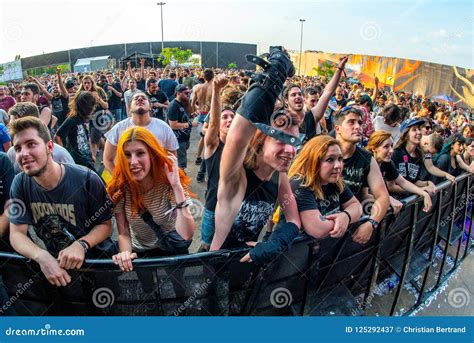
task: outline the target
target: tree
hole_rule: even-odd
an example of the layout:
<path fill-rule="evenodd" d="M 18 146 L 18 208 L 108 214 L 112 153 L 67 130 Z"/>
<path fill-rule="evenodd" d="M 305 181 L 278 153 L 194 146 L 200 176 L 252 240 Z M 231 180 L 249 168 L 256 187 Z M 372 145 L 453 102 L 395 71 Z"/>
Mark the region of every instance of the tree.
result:
<path fill-rule="evenodd" d="M 318 75 L 327 79 L 331 79 L 335 72 L 335 65 L 333 62 L 329 61 L 325 61 L 320 67 L 314 67 L 313 70 L 315 70 Z"/>
<path fill-rule="evenodd" d="M 160 62 L 165 66 L 169 64 L 172 60 L 173 58 L 178 64 L 182 64 L 185 63 L 189 60 L 192 55 L 192 51 L 189 49 L 183 50 L 179 48 L 175 47 L 176 48 L 164 48 L 161 53 L 161 56 L 157 58 L 158 62 Z"/>
<path fill-rule="evenodd" d="M 229 69 L 237 69 L 237 64 L 234 62 L 230 63 L 229 63 L 227 67 Z"/>

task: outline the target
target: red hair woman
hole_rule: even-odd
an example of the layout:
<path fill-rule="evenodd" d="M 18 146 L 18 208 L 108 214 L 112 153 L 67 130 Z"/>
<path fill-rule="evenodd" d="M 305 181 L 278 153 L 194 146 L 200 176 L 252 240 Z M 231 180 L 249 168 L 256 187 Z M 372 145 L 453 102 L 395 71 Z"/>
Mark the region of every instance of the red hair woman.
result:
<path fill-rule="evenodd" d="M 194 232 L 194 220 L 187 207 L 192 203 L 189 197 L 189 189 L 190 179 L 178 167 L 176 157 L 165 150 L 158 142 L 151 132 L 142 127 L 133 127 L 126 130 L 118 142 L 117 151 L 117 161 L 113 174 L 112 180 L 108 185 L 107 189 L 116 206 L 115 210 L 119 234 L 118 240 L 120 253 L 113 256 L 113 261 L 124 271 L 132 271 L 132 260 L 138 257 L 161 256 L 186 253 Z"/>

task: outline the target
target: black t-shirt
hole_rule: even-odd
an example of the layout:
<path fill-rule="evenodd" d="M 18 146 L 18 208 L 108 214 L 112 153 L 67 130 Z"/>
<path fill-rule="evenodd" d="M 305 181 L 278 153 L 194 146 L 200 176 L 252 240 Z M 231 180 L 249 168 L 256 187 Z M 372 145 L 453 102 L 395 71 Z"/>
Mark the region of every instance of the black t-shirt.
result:
<path fill-rule="evenodd" d="M 98 175 L 84 167 L 74 165 L 64 164 L 64 175 L 58 185 L 53 190 L 47 190 L 40 186 L 33 178 L 21 173 L 15 176 L 10 193 L 11 197 L 24 204 L 24 210 L 14 216 L 9 215 L 11 223 L 19 225 L 24 224 L 33 225 L 38 236 L 45 244 L 49 252 L 54 256 L 78 239 L 89 233 L 94 227 L 111 219 L 112 215 L 112 202 L 108 196 L 104 185 Z M 112 242 L 108 239 L 96 248 L 105 250 L 105 246 Z"/>
<path fill-rule="evenodd" d="M 395 180 L 399 177 L 399 173 L 393 161 L 389 161 L 391 162 L 382 162 L 380 166 L 380 169 L 383 177 L 385 181 L 389 181 L 390 182 Z"/>
<path fill-rule="evenodd" d="M 339 100 L 338 100 L 335 98 L 337 105 L 341 107 L 342 108 L 346 106 L 347 102 L 347 100 L 343 97 Z"/>
<path fill-rule="evenodd" d="M 368 187 L 368 176 L 370 171 L 370 167 L 372 156 L 370 153 L 357 146 L 353 155 L 349 158 L 343 160 L 344 167 L 343 170 L 343 174 L 344 180 L 354 195 L 357 197 L 363 187 Z"/>
<path fill-rule="evenodd" d="M 229 235 L 223 245 L 224 249 L 241 247 L 246 246 L 245 242 L 252 241 L 256 241 L 261 230 L 266 224 L 271 217 L 274 210 L 274 206 L 278 195 L 278 179 L 279 175 L 276 171 L 270 180 L 264 181 L 258 178 L 252 170 L 245 169 L 246 173 L 247 183 L 246 192 L 239 211 L 232 225 Z"/>
<path fill-rule="evenodd" d="M 214 212 L 217 202 L 217 193 L 219 180 L 220 164 L 222 153 L 225 144 L 221 141 L 219 141 L 219 144 L 216 150 L 212 156 L 205 160 L 206 166 L 206 170 L 208 177 L 208 184 L 206 192 L 205 207 L 207 209 Z"/>
<path fill-rule="evenodd" d="M 301 179 L 296 178 L 289 181 L 295 197 L 299 212 L 311 210 L 320 210 L 321 215 L 325 216 L 331 214 L 336 213 L 341 211 L 341 206 L 352 198 L 353 194 L 348 186 L 346 184 L 342 192 L 340 192 L 336 184 L 328 184 L 322 186 L 324 197 L 324 199 L 317 198 L 314 192 L 309 188 L 301 186 Z"/>
<path fill-rule="evenodd" d="M 158 90 L 156 94 L 151 94 L 147 92 L 146 95 L 148 96 L 151 106 L 151 113 L 153 117 L 160 119 L 164 121 L 165 121 L 163 108 L 158 108 L 153 106 L 154 103 L 158 103 L 163 104 L 168 100 L 165 94 L 165 93 L 160 90 Z"/>
<path fill-rule="evenodd" d="M 5 206 L 9 198 L 9 194 L 11 186 L 13 180 L 15 175 L 14 170 L 12 164 L 10 160 L 6 154 L 0 151 L 0 215 L 4 213 Z"/>
<path fill-rule="evenodd" d="M 303 144 L 310 140 L 312 138 L 316 136 L 317 123 L 315 121 L 314 116 L 311 110 L 306 112 L 304 118 L 302 127 L 300 127 L 300 133 L 304 133 L 305 135 L 304 139 L 303 140 Z"/>
<path fill-rule="evenodd" d="M 64 146 L 69 152 L 74 159 L 75 163 L 86 167 L 95 171 L 94 162 L 93 163 L 89 143 L 89 138 L 88 125 L 78 116 L 74 116 L 72 117 L 68 117 L 57 131 L 56 135 L 60 137 Z"/>
<path fill-rule="evenodd" d="M 192 127 L 190 120 L 190 116 L 187 112 L 183 104 L 176 99 L 169 104 L 168 111 L 168 121 L 176 121 L 179 123 L 190 123 L 189 127 L 185 129 L 173 130 L 174 133 L 179 143 L 183 142 L 187 142 L 190 140 L 190 136 Z"/>
<path fill-rule="evenodd" d="M 51 101 L 51 106 L 53 115 L 57 117 L 58 121 L 57 122 L 57 127 L 59 127 L 65 120 L 70 110 L 68 106 L 68 98 L 65 98 L 61 95 L 57 97 L 53 97 Z"/>
<path fill-rule="evenodd" d="M 436 159 L 435 166 L 444 171 L 454 176 L 459 176 L 462 172 L 463 171 L 460 167 L 456 159 L 455 160 L 455 167 L 453 168 L 451 164 L 451 158 L 450 153 L 444 153 L 437 157 Z M 445 178 L 440 177 L 432 176 L 431 180 L 436 184 L 441 182 L 445 180 Z"/>
<path fill-rule="evenodd" d="M 142 91 L 145 92 L 146 90 L 146 83 L 144 79 L 141 79 L 137 80 L 137 88 Z"/>
<path fill-rule="evenodd" d="M 115 82 L 111 85 L 106 86 L 108 87 L 106 92 L 109 106 L 109 110 L 114 110 L 121 109 L 121 100 L 122 98 L 118 96 L 111 90 L 109 89 L 112 87 L 119 92 L 122 93 L 122 90 L 121 85 L 119 82 Z"/>
<path fill-rule="evenodd" d="M 407 152 L 405 148 L 400 147 L 395 149 L 392 156 L 392 160 L 397 168 L 400 175 L 401 175 L 409 181 L 415 184 L 420 178 L 421 172 L 423 168 L 423 157 L 413 157 Z"/>

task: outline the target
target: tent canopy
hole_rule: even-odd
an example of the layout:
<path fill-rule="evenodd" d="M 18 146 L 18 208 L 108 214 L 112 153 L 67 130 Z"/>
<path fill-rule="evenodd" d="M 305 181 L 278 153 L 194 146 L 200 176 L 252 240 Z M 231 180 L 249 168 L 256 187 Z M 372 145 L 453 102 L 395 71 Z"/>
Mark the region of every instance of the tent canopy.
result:
<path fill-rule="evenodd" d="M 102 56 L 87 58 L 82 58 L 77 60 L 74 66 L 86 66 L 91 64 L 91 61 L 95 61 L 106 60 L 110 58 L 110 55 L 106 56 Z"/>
<path fill-rule="evenodd" d="M 155 67 L 162 67 L 162 64 L 157 61 L 157 58 L 161 56 L 160 54 L 147 53 L 139 52 L 135 52 L 125 57 L 121 60 L 122 67 L 125 69 L 126 68 L 126 64 L 127 62 L 131 62 L 132 67 L 136 67 L 139 66 L 139 62 L 141 59 L 145 59 L 145 66 L 148 67 L 148 66 Z"/>

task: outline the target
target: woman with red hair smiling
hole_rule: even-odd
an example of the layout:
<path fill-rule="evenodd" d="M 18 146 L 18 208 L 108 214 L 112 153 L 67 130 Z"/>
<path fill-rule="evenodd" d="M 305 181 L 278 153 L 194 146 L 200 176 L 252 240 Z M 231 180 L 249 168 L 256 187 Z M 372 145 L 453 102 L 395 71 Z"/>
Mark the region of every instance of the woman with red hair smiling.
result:
<path fill-rule="evenodd" d="M 132 259 L 139 257 L 154 256 L 162 256 L 182 253 L 186 253 L 194 232 L 194 220 L 187 207 L 191 204 L 188 191 L 190 180 L 178 166 L 176 157 L 161 147 L 150 131 L 140 127 L 134 127 L 126 130 L 118 142 L 117 151 L 117 161 L 113 174 L 112 180 L 108 185 L 107 189 L 116 206 L 115 211 L 119 234 L 118 240 L 120 253 L 113 256 L 114 263 L 120 266 L 123 271 L 132 271 Z M 178 245 L 181 249 L 172 249 Z"/>
<path fill-rule="evenodd" d="M 329 136 L 322 135 L 313 138 L 306 143 L 290 168 L 288 174 L 292 190 L 295 196 L 301 220 L 302 227 L 307 234 L 318 239 L 327 238 L 325 237 L 340 238 L 345 234 L 350 223 L 354 223 L 359 220 L 362 210 L 359 202 L 352 193 L 348 186 L 344 184 L 342 175 L 343 161 L 340 145 L 338 141 Z"/>

